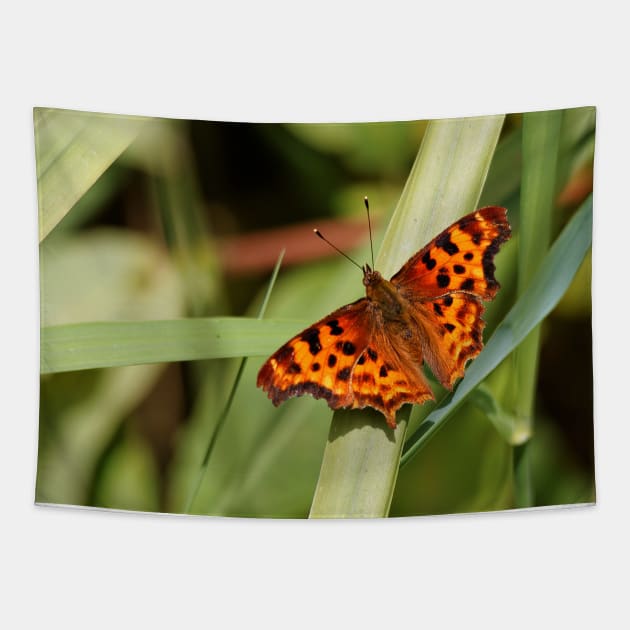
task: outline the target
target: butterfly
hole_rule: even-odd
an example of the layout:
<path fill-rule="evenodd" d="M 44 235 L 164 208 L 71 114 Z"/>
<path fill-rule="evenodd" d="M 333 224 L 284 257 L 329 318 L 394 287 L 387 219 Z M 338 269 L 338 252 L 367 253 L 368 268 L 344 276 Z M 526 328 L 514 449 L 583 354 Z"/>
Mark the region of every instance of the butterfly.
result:
<path fill-rule="evenodd" d="M 396 411 L 405 403 L 421 404 L 436 399 L 422 371 L 423 362 L 427 364 L 439 382 L 449 390 L 464 373 L 466 363 L 477 356 L 483 347 L 482 341 L 484 301 L 493 300 L 500 286 L 494 276 L 494 258 L 500 247 L 512 235 L 505 208 L 491 206 L 482 208 L 459 219 L 409 259 L 389 281 L 366 263 L 362 268 L 366 296 L 333 312 L 290 339 L 265 362 L 258 373 L 257 382 L 276 406 L 289 398 L 306 394 L 325 399 L 331 409 L 371 407 L 382 412 L 389 427 L 396 428 Z"/>

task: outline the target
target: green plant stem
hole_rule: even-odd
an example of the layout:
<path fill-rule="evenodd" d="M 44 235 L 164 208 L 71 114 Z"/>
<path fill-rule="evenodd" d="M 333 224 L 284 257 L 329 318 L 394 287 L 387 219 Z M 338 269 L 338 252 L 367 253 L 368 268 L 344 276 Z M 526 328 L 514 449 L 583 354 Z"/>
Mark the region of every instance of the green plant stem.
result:
<path fill-rule="evenodd" d="M 475 209 L 484 183 L 503 122 L 504 116 L 433 121 L 428 125 L 423 142 L 397 207 L 388 226 L 375 266 L 387 277 L 391 275 L 412 255 L 439 232 L 461 216 Z M 408 405 L 398 413 L 396 430 L 389 429 L 381 414 L 369 409 L 357 411 L 341 411 L 334 414 L 310 513 L 310 518 L 345 517 L 382 517 L 388 514 L 395 484 L 410 410 Z"/>
<path fill-rule="evenodd" d="M 534 505 L 534 492 L 531 475 L 531 469 L 529 451 L 529 442 L 519 445 L 513 446 L 513 471 L 514 495 L 515 505 L 519 507 L 525 507 Z"/>

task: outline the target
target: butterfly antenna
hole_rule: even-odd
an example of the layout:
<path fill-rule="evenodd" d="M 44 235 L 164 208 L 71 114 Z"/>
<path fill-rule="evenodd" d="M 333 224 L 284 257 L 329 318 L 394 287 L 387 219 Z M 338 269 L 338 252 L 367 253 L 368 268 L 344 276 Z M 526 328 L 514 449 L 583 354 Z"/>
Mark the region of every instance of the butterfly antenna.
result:
<path fill-rule="evenodd" d="M 367 214 L 369 231 L 370 241 L 371 254 L 372 264 L 372 270 L 375 267 L 374 260 L 373 244 L 372 235 L 369 207 L 368 197 L 366 195 L 364 198 L 364 203 L 366 208 Z"/>
<path fill-rule="evenodd" d="M 338 248 L 325 238 L 318 229 L 313 229 L 314 233 L 325 242 L 343 256 L 356 266 L 363 271 L 363 270 L 359 264 Z"/>

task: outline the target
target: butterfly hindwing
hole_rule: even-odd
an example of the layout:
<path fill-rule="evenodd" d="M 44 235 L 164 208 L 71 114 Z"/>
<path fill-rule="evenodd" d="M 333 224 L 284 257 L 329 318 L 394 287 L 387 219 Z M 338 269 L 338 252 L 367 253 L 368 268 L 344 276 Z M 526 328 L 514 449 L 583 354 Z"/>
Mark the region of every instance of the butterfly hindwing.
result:
<path fill-rule="evenodd" d="M 423 357 L 433 373 L 442 385 L 450 389 L 457 378 L 463 376 L 466 363 L 477 356 L 483 347 L 482 334 L 485 324 L 482 318 L 484 307 L 480 297 L 464 292 L 452 292 L 431 301 L 414 303 L 411 308 L 412 315 L 420 325 L 422 333 L 420 337 Z"/>
<path fill-rule="evenodd" d="M 422 360 L 419 347 L 415 351 L 390 331 L 388 335 L 386 329 L 375 327 L 373 336 L 369 344 L 361 354 L 353 370 L 351 386 L 354 398 L 351 408 L 360 408 L 370 406 L 382 412 L 390 426 L 396 427 L 395 415 L 398 408 L 405 403 L 421 404 L 435 398 L 421 371 Z"/>

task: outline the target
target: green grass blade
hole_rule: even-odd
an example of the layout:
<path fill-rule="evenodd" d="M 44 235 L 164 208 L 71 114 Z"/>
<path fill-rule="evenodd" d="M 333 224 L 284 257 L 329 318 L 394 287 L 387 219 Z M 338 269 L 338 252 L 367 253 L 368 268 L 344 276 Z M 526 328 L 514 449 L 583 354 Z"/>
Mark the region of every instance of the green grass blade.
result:
<path fill-rule="evenodd" d="M 144 118 L 107 115 L 52 109 L 34 108 L 34 118 L 39 214 L 39 234 L 41 242 L 66 214 L 136 137 L 144 123 Z"/>
<path fill-rule="evenodd" d="M 525 113 L 523 117 L 523 170 L 521 192 L 517 287 L 517 295 L 521 296 L 525 292 L 548 249 L 551 236 L 553 205 L 557 187 L 556 178 L 563 111 L 558 109 L 553 111 Z M 509 393 L 510 401 L 504 401 L 504 405 L 515 419 L 514 433 L 531 435 L 533 428 L 532 412 L 534 407 L 540 345 L 540 326 L 536 326 L 512 355 L 513 386 Z M 518 508 L 533 505 L 533 491 L 531 487 L 529 468 L 528 443 L 515 445 L 514 470 L 515 503 Z"/>
<path fill-rule="evenodd" d="M 43 327 L 41 333 L 41 353 L 40 372 L 47 373 L 149 363 L 266 355 L 308 324 L 301 320 L 258 320 L 254 318 L 227 317 L 128 322 L 100 322 L 71 324 Z"/>
<path fill-rule="evenodd" d="M 385 235 L 376 266 L 387 277 L 395 273 L 406 260 L 438 233 L 461 216 L 475 209 L 483 186 L 503 122 L 503 115 L 473 119 L 455 119 L 430 122 L 417 158 Z M 338 412 L 334 414 L 311 510 L 310 517 L 375 517 L 388 515 L 410 410 L 408 406 L 397 415 L 398 427 L 393 431 L 387 427 L 381 414 L 368 410 Z"/>
<path fill-rule="evenodd" d="M 479 202 L 480 207 L 491 205 L 501 205 L 512 199 L 520 187 L 522 133 L 519 127 L 504 136 L 498 144 L 493 159 Z"/>
<path fill-rule="evenodd" d="M 588 198 L 573 217 L 553 244 L 527 289 L 497 328 L 482 352 L 469 367 L 465 376 L 453 394 L 449 394 L 439 406 L 431 412 L 406 444 L 401 464 L 407 463 L 427 442 L 479 383 L 509 355 L 548 314 L 558 302 L 567 289 L 589 248 L 592 240 L 592 197 Z"/>

